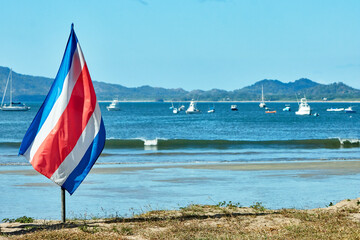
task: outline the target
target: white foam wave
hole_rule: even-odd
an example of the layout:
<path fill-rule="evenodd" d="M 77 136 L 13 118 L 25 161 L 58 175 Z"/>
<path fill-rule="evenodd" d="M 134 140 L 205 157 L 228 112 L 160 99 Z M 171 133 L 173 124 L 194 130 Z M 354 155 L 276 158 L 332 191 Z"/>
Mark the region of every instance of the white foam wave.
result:
<path fill-rule="evenodd" d="M 338 138 L 339 141 L 341 145 L 344 145 L 346 143 L 354 144 L 358 144 L 360 143 L 360 139 L 354 138 Z"/>
<path fill-rule="evenodd" d="M 158 140 L 166 140 L 168 139 L 162 138 L 149 139 L 143 138 L 135 138 L 141 140 L 144 142 L 144 146 L 157 146 L 158 144 Z"/>
<path fill-rule="evenodd" d="M 158 142 L 158 139 L 155 139 L 151 140 L 144 140 L 144 146 L 157 146 Z"/>

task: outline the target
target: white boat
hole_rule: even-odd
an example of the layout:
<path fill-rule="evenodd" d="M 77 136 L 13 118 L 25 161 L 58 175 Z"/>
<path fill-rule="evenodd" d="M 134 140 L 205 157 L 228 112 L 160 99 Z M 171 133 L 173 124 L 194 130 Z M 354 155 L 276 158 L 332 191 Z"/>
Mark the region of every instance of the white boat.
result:
<path fill-rule="evenodd" d="M 288 112 L 292 111 L 291 110 L 290 106 L 285 106 L 283 109 L 283 111 Z"/>
<path fill-rule="evenodd" d="M 233 111 L 237 111 L 238 110 L 237 105 L 231 105 L 231 110 Z"/>
<path fill-rule="evenodd" d="M 353 108 L 351 106 L 349 107 L 344 110 L 346 113 L 356 113 L 355 109 L 354 111 Z"/>
<path fill-rule="evenodd" d="M 215 113 L 215 107 L 213 106 L 212 108 L 211 106 L 207 112 L 210 113 Z"/>
<path fill-rule="evenodd" d="M 343 108 L 330 108 L 325 111 L 332 112 L 338 112 L 346 110 Z"/>
<path fill-rule="evenodd" d="M 311 109 L 307 102 L 306 98 L 304 97 L 305 98 L 301 98 L 299 105 L 299 107 L 298 111 L 295 112 L 296 115 L 310 115 L 311 113 Z"/>
<path fill-rule="evenodd" d="M 259 105 L 260 108 L 265 108 L 266 106 L 265 102 L 264 101 L 263 87 L 262 85 L 262 99 Z"/>
<path fill-rule="evenodd" d="M 119 107 L 120 101 L 119 103 L 118 99 L 114 99 L 109 106 L 106 107 L 108 111 L 119 111 L 120 109 L 120 105 Z"/>
<path fill-rule="evenodd" d="M 193 114 L 200 113 L 200 111 L 196 108 L 196 104 L 195 101 L 192 100 L 190 103 L 189 107 L 186 111 L 186 114 Z"/>
<path fill-rule="evenodd" d="M 30 107 L 29 107 L 24 104 L 20 102 L 13 102 L 12 97 L 12 69 L 10 69 L 10 70 L 6 84 L 2 100 L 0 108 L 3 111 L 26 111 L 30 109 Z M 9 105 L 4 104 L 4 98 L 5 100 L 6 91 L 9 83 L 10 81 L 10 100 Z"/>
<path fill-rule="evenodd" d="M 173 108 L 173 113 L 176 114 L 179 112 L 178 108 Z"/>

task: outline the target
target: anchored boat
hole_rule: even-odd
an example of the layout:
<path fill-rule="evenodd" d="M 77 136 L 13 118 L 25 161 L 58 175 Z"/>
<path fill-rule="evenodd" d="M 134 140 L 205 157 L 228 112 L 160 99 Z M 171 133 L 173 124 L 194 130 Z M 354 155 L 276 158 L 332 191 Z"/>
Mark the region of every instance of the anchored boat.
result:
<path fill-rule="evenodd" d="M 13 102 L 12 97 L 12 69 L 10 69 L 10 70 L 6 84 L 2 100 L 0 108 L 3 111 L 26 111 L 30 109 L 31 108 L 27 106 L 23 103 L 19 102 Z M 9 105 L 4 104 L 4 101 L 7 89 L 9 83 L 10 81 L 10 100 Z"/>

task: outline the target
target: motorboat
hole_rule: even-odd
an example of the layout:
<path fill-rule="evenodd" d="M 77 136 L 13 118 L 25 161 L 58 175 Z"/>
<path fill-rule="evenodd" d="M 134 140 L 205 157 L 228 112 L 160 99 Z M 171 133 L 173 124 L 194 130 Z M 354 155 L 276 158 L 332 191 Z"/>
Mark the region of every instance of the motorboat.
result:
<path fill-rule="evenodd" d="M 263 85 L 262 88 L 262 99 L 259 105 L 260 108 L 265 108 L 266 106 L 264 99 L 263 89 Z"/>
<path fill-rule="evenodd" d="M 295 112 L 296 115 L 310 115 L 311 113 L 311 109 L 307 102 L 306 98 L 304 97 L 305 98 L 301 98 L 299 105 L 299 107 L 298 111 Z"/>
<path fill-rule="evenodd" d="M 108 111 L 119 111 L 120 109 L 120 105 L 119 107 L 120 101 L 119 103 L 118 99 L 114 99 L 109 106 L 106 107 Z"/>
<path fill-rule="evenodd" d="M 27 111 L 31 108 L 20 102 L 13 102 L 12 95 L 12 69 L 10 69 L 10 70 L 6 84 L 0 108 L 3 111 Z M 8 105 L 3 103 L 6 95 L 7 88 L 9 83 L 10 83 L 10 100 Z"/>
<path fill-rule="evenodd" d="M 238 110 L 237 105 L 231 105 L 231 110 L 233 111 L 237 111 Z"/>
<path fill-rule="evenodd" d="M 200 109 L 199 111 L 196 107 L 196 103 L 193 99 L 190 103 L 189 107 L 186 111 L 186 114 L 193 114 L 200 113 Z"/>
<path fill-rule="evenodd" d="M 290 112 L 291 111 L 291 107 L 289 106 L 285 106 L 283 109 L 284 112 Z"/>
<path fill-rule="evenodd" d="M 319 113 L 314 113 L 313 116 L 318 117 L 319 115 Z"/>
<path fill-rule="evenodd" d="M 215 113 L 215 107 L 210 107 L 208 111 L 206 112 L 211 113 Z"/>
<path fill-rule="evenodd" d="M 173 108 L 173 113 L 176 114 L 179 112 L 178 108 Z"/>
<path fill-rule="evenodd" d="M 346 113 L 356 113 L 355 109 L 354 111 L 353 108 L 351 106 L 349 107 L 344 110 Z"/>
<path fill-rule="evenodd" d="M 276 113 L 276 110 L 268 110 L 266 111 L 264 112 L 266 113 Z"/>
<path fill-rule="evenodd" d="M 343 111 L 346 109 L 342 108 L 329 108 L 325 111 L 332 112 L 338 112 Z"/>

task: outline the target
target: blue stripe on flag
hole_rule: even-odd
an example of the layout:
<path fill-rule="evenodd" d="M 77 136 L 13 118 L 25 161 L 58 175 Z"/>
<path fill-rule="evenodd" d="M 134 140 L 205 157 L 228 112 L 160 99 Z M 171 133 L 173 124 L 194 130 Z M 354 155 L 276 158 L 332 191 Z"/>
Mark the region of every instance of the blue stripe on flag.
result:
<path fill-rule="evenodd" d="M 61 93 L 63 88 L 64 81 L 71 67 L 72 63 L 73 56 L 76 49 L 78 40 L 73 29 L 72 28 L 65 51 L 64 56 L 62 60 L 60 68 L 47 96 L 31 124 L 26 133 L 24 137 L 19 150 L 19 154 L 22 155 L 26 152 L 28 148 L 31 144 L 39 131 L 46 120 L 54 105 Z"/>
<path fill-rule="evenodd" d="M 75 191 L 85 178 L 89 172 L 104 148 L 106 135 L 104 125 L 102 117 L 99 132 L 81 160 L 77 166 L 72 172 L 62 186 L 72 195 L 74 191 Z"/>

